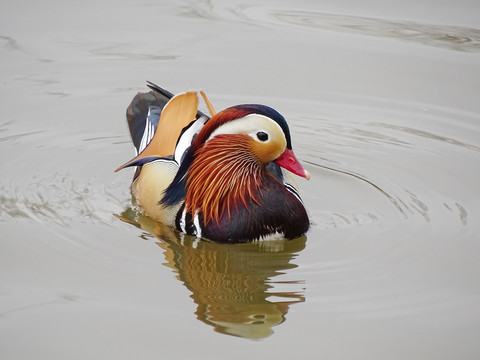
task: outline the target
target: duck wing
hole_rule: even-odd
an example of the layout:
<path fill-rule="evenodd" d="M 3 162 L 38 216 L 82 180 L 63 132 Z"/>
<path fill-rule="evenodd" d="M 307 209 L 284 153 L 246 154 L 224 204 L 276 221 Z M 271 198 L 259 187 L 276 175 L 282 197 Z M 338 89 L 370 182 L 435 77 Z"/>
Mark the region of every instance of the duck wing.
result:
<path fill-rule="evenodd" d="M 168 91 L 155 84 L 148 82 L 148 87 L 152 89 L 152 91 L 145 93 L 137 93 L 128 107 L 126 113 L 127 122 L 129 127 L 130 133 L 137 155 L 142 152 L 151 140 L 157 127 L 160 116 L 162 110 L 174 95 Z"/>
<path fill-rule="evenodd" d="M 131 135 L 136 151 L 136 157 L 120 167 L 116 171 L 129 166 L 140 166 L 150 161 L 163 157 L 177 157 L 179 163 L 185 151 L 183 147 L 189 147 L 194 136 L 209 118 L 198 110 L 198 101 L 197 92 L 191 91 L 174 96 L 168 91 L 150 82 L 147 85 L 153 90 L 147 93 L 139 93 L 135 96 L 127 110 L 127 119 Z M 181 144 L 182 148 L 177 149 L 177 144 Z M 191 126 L 197 122 L 197 126 Z"/>

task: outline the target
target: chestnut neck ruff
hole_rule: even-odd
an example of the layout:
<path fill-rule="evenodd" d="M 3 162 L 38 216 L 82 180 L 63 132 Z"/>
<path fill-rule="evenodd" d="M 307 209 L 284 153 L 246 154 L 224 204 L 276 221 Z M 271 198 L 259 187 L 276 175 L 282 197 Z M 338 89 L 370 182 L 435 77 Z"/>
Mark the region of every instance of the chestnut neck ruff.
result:
<path fill-rule="evenodd" d="M 260 199 L 256 196 L 266 173 L 265 165 L 260 162 L 251 151 L 251 147 L 253 140 L 250 136 L 241 134 L 234 135 L 219 135 L 209 141 L 201 148 L 196 151 L 194 159 L 187 174 L 187 190 L 185 202 L 185 210 L 193 215 L 203 214 L 203 220 L 206 225 L 211 221 L 218 223 L 219 219 L 226 213 L 230 219 L 230 209 L 240 206 L 247 207 L 250 199 L 260 205 Z"/>

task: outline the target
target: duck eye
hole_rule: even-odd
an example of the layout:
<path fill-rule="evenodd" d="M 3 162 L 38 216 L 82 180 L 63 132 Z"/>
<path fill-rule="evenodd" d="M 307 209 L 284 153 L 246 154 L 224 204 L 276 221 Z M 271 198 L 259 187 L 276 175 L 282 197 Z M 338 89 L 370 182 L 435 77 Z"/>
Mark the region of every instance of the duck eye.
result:
<path fill-rule="evenodd" d="M 257 138 L 261 141 L 263 142 L 267 141 L 269 137 L 268 134 L 262 131 L 260 131 L 256 133 Z"/>

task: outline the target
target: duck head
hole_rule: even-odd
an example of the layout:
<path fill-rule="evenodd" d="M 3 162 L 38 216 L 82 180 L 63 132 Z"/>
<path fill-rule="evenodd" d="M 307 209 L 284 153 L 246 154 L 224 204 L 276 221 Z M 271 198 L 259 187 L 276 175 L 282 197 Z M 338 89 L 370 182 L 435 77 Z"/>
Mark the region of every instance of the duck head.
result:
<path fill-rule="evenodd" d="M 274 109 L 265 105 L 249 104 L 244 105 L 239 105 L 228 108 L 214 115 L 207 123 L 192 144 L 192 150 L 195 152 L 209 141 L 218 136 L 224 135 L 233 140 L 233 135 L 244 135 L 243 140 L 238 142 L 248 142 L 251 154 L 255 156 L 258 161 L 264 165 L 273 162 L 282 167 L 299 176 L 310 179 L 310 174 L 300 163 L 293 152 L 289 127 L 284 117 Z"/>

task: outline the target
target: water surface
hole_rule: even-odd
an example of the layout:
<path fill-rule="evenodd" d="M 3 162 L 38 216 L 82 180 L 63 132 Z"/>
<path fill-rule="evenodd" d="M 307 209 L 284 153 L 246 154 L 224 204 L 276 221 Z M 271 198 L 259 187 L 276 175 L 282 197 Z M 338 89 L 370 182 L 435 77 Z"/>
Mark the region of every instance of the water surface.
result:
<path fill-rule="evenodd" d="M 480 28 L 477 3 L 452 1 L 412 3 L 378 2 L 292 2 L 143 1 L 67 3 L 53 0 L 46 3 L 5 1 L 0 6 L 1 101 L 0 132 L 0 350 L 4 358 L 145 359 L 172 356 L 180 358 L 294 358 L 377 359 L 474 358 L 480 351 L 480 271 L 479 265 L 480 235 L 480 101 Z M 154 81 L 174 92 L 203 88 L 218 110 L 237 103 L 257 102 L 273 106 L 289 119 L 295 152 L 312 175 L 312 181 L 297 180 L 313 223 L 310 231 L 300 239 L 233 245 L 215 244 L 184 236 L 138 214 L 132 206 L 128 187 L 133 173 L 112 171 L 134 155 L 125 121 L 125 109 L 136 92 L 146 90 L 144 80 Z"/>

